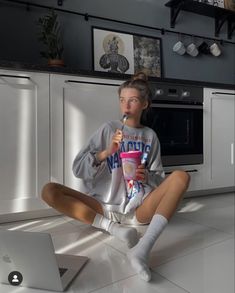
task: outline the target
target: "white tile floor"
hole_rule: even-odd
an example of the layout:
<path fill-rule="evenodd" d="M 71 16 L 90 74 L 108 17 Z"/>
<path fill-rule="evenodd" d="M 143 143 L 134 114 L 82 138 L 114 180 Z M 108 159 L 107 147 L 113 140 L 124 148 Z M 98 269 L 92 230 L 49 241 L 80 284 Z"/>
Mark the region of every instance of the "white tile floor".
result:
<path fill-rule="evenodd" d="M 110 236 L 81 223 L 64 216 L 23 221 L 15 223 L 0 224 L 0 229 L 9 229 L 51 233 L 56 253 L 63 253 L 76 254 L 88 256 L 90 260 L 68 289 L 68 293 L 75 292 L 118 293 L 122 292 L 129 293 L 135 292 L 182 293 L 188 292 L 193 293 L 234 293 L 234 193 L 224 194 L 185 199 L 165 230 L 159 238 L 152 251 L 150 264 L 153 272 L 151 282 L 147 283 L 139 279 L 130 266 L 125 256 L 127 249 L 124 244 Z M 30 288 L 14 287 L 0 284 L 0 293 L 29 293 L 50 292 Z M 138 228 L 140 235 L 144 233 L 146 226 Z"/>

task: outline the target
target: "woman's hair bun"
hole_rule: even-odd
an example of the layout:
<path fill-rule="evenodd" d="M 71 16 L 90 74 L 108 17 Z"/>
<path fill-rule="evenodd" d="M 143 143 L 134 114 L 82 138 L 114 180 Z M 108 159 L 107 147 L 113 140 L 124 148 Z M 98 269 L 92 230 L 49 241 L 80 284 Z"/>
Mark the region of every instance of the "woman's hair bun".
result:
<path fill-rule="evenodd" d="M 146 72 L 140 71 L 136 73 L 132 76 L 131 80 L 139 80 L 148 81 L 148 76 L 144 73 Z"/>

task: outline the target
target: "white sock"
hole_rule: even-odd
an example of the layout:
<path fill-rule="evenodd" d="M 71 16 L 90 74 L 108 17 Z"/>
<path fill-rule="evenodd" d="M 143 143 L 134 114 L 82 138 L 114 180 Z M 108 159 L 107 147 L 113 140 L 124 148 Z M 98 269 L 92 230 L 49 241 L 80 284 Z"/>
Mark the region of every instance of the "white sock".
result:
<path fill-rule="evenodd" d="M 137 245 L 130 250 L 127 254 L 127 256 L 133 268 L 139 274 L 142 279 L 146 281 L 150 281 L 151 277 L 151 273 L 149 268 L 148 265 L 148 260 L 150 252 L 154 244 L 169 221 L 163 216 L 159 214 L 155 214 L 152 219 L 144 235 L 140 240 Z"/>
<path fill-rule="evenodd" d="M 129 248 L 135 246 L 138 241 L 138 236 L 137 231 L 135 228 L 122 226 L 119 224 L 110 220 L 102 215 L 97 213 L 92 224 L 92 226 L 97 227 L 95 228 L 100 228 L 108 232 L 112 235 L 125 242 Z"/>

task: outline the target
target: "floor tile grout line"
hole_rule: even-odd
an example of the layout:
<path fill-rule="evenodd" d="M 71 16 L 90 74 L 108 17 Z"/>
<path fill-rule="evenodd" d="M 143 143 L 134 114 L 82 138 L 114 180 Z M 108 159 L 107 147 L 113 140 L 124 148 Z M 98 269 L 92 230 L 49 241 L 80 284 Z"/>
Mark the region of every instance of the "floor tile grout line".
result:
<path fill-rule="evenodd" d="M 174 257 L 154 267 L 154 268 L 158 269 L 157 268 L 170 262 L 184 257 L 192 254 L 201 250 L 203 250 L 228 240 L 233 239 L 233 237 L 231 237 L 221 240 L 218 241 L 212 244 L 207 245 L 207 246 L 196 249 L 192 251 L 176 257 Z M 135 274 L 130 276 L 129 277 L 118 280 L 110 284 L 104 286 L 100 288 L 95 289 L 89 292 L 94 292 L 103 288 L 107 287 L 111 285 L 127 279 L 139 274 Z M 159 275 L 175 285 L 180 288 L 184 290 L 185 292 L 190 293 L 190 292 L 171 281 L 166 278 L 159 273 L 160 272 L 154 271 L 151 267 L 152 272 Z M 108 245 L 106 246 L 110 247 L 119 253 L 120 253 L 124 256 L 126 256 L 126 253 L 117 249 L 117 248 L 112 246 L 112 245 L 105 243 L 103 244 Z"/>
<path fill-rule="evenodd" d="M 109 247 L 110 247 L 116 251 L 122 254 L 122 255 L 126 257 L 126 252 L 124 252 L 115 247 L 114 246 L 107 243 L 103 243 L 106 245 Z"/>
<path fill-rule="evenodd" d="M 171 280 L 170 280 L 158 272 L 152 271 L 153 274 L 158 274 L 159 275 L 166 280 L 171 283 L 175 286 L 183 290 L 184 291 L 186 292 L 184 293 L 191 293 L 191 292 L 187 290 Z"/>
<path fill-rule="evenodd" d="M 198 248 L 190 252 L 177 256 L 167 260 L 168 261 L 163 262 L 157 266 L 153 268 L 157 268 L 170 262 L 174 261 L 178 259 L 180 259 L 186 256 L 188 256 L 195 253 L 195 252 L 199 252 L 200 251 L 211 247 L 219 244 L 232 239 L 235 237 L 229 237 L 231 238 L 222 239 L 224 240 L 219 240 L 216 242 L 212 244 L 210 244 L 204 247 Z"/>
<path fill-rule="evenodd" d="M 190 219 L 187 218 L 183 216 L 176 215 L 176 217 L 181 218 L 179 219 L 183 219 L 196 224 L 203 226 L 207 228 L 212 229 L 216 231 L 221 232 L 225 234 L 227 234 L 231 236 L 235 235 L 232 233 L 230 233 L 226 231 L 224 231 L 220 229 L 207 225 L 200 223 L 197 221 Z"/>
<path fill-rule="evenodd" d="M 98 287 L 100 288 L 93 289 L 87 293 L 93 293 L 100 290 L 110 286 L 118 283 L 129 279 L 134 277 L 135 276 L 139 277 L 138 276 L 137 272 L 136 274 L 131 275 L 127 277 L 122 278 L 114 282 L 108 284 L 104 286 Z M 184 288 L 180 286 L 176 283 L 168 279 L 164 276 L 157 272 L 152 271 L 152 274 L 161 276 L 161 277 L 169 282 L 180 289 L 184 291 L 186 292 L 184 293 L 190 293 L 190 291 L 189 291 Z M 145 282 L 144 280 L 143 282 Z M 151 281 L 150 282 L 151 284 Z"/>
<path fill-rule="evenodd" d="M 86 224 L 82 222 L 79 220 L 75 219 L 71 217 L 66 216 L 62 216 L 63 220 L 66 222 L 71 222 L 68 220 L 71 219 L 73 221 L 77 221 L 78 223 L 79 224 L 71 223 L 71 224 L 75 226 L 89 225 L 90 224 Z M 68 219 L 66 219 L 67 217 Z"/>
<path fill-rule="evenodd" d="M 130 278 L 135 277 L 133 276 L 138 276 L 138 274 L 134 274 L 132 275 L 131 275 L 127 277 L 122 278 L 106 285 L 100 287 L 95 289 L 90 290 L 92 291 L 86 292 L 88 293 L 92 293 L 105 288 L 107 287 L 115 284 L 129 279 Z"/>

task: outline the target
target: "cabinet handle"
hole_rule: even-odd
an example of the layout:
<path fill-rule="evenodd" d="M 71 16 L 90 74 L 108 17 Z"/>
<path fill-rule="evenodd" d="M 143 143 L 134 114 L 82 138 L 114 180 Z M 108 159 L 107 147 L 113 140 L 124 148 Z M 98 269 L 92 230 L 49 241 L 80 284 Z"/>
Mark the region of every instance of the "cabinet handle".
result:
<path fill-rule="evenodd" d="M 11 75 L 4 74 L 0 74 L 0 77 L 3 78 L 5 77 L 10 78 L 8 77 L 13 78 L 17 78 L 26 79 L 30 80 L 30 77 L 26 76 Z"/>
<path fill-rule="evenodd" d="M 235 94 L 234 93 L 220 92 L 212 92 L 212 94 L 226 95 L 228 95 L 235 96 Z"/>
<path fill-rule="evenodd" d="M 231 165 L 234 165 L 234 143 L 231 143 Z"/>
<path fill-rule="evenodd" d="M 187 170 L 182 170 L 188 173 L 198 172 L 198 170 L 196 169 L 191 169 Z M 165 174 L 167 175 L 172 173 L 174 171 L 166 171 Z"/>
<path fill-rule="evenodd" d="M 65 80 L 65 83 L 72 83 L 87 84 L 99 85 L 103 86 L 101 85 L 110 86 L 120 86 L 120 84 L 115 84 L 109 83 L 111 84 L 107 83 L 95 82 L 89 82 L 91 81 L 87 82 L 85 81 L 69 80 Z"/>

